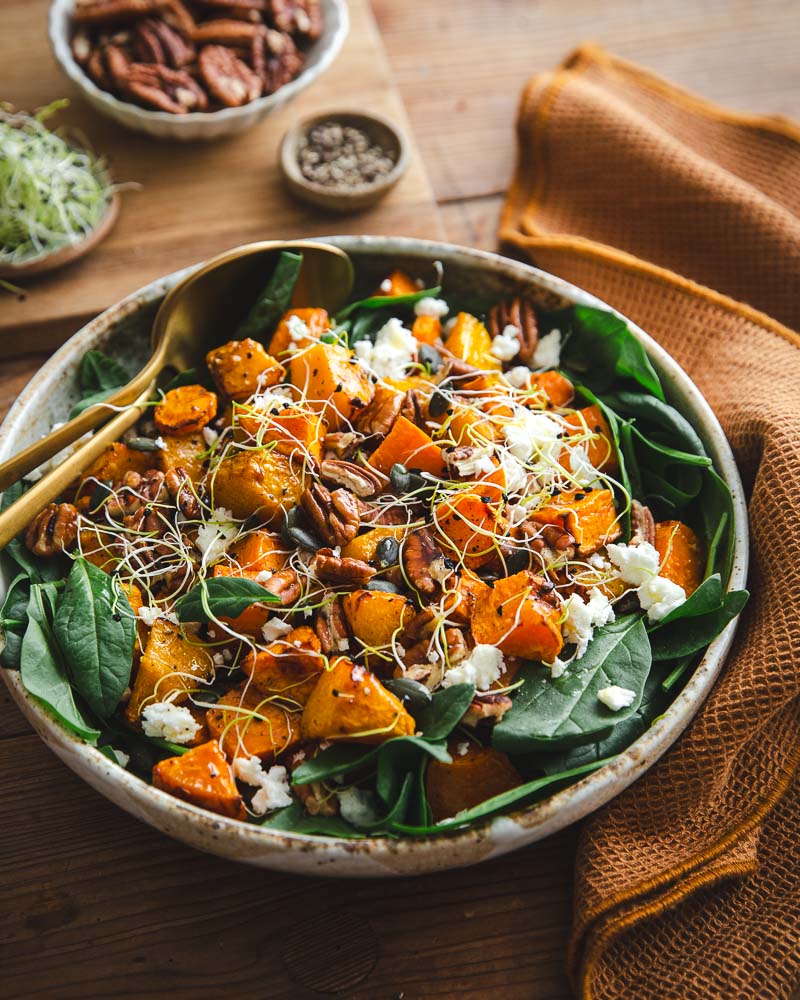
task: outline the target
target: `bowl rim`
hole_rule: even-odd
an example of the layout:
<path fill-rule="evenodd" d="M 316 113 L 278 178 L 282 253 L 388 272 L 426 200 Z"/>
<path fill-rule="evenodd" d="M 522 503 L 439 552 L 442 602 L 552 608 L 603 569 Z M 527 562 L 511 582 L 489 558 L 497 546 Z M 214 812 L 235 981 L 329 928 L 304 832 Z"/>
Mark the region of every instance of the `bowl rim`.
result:
<path fill-rule="evenodd" d="M 265 112 L 282 105 L 298 92 L 304 89 L 329 68 L 341 50 L 350 27 L 349 12 L 346 0 L 321 0 L 338 14 L 333 30 L 326 40 L 324 32 L 312 46 L 321 45 L 318 62 L 304 68 L 298 76 L 274 92 L 237 107 L 220 109 L 212 112 L 192 112 L 180 115 L 145 108 L 131 102 L 121 100 L 95 83 L 74 59 L 68 39 L 69 16 L 75 0 L 51 0 L 48 16 L 49 37 L 54 55 L 60 67 L 77 87 L 118 115 L 133 115 L 144 121 L 181 124 L 224 123 Z M 67 15 L 63 26 L 60 19 L 63 13 Z"/>
<path fill-rule="evenodd" d="M 47 744 L 74 770 L 97 789 L 121 807 L 139 817 L 150 809 L 160 817 L 148 823 L 185 841 L 184 826 L 208 832 L 215 844 L 224 839 L 273 852 L 268 859 L 234 855 L 211 846 L 203 848 L 245 862 L 277 867 L 291 867 L 286 855 L 310 855 L 319 867 L 314 874 L 353 877 L 417 874 L 477 863 L 521 847 L 559 831 L 600 808 L 633 783 L 669 749 L 698 712 L 721 671 L 738 624 L 738 617 L 710 644 L 686 685 L 649 729 L 607 765 L 538 802 L 496 817 L 488 817 L 464 828 L 421 837 L 350 839 L 274 830 L 220 816 L 169 795 L 108 760 L 102 753 L 69 731 L 26 692 L 16 671 L 0 670 L 12 696 Z M 559 294 L 574 302 L 609 310 L 624 320 L 661 372 L 680 388 L 686 407 L 701 421 L 697 431 L 705 438 L 717 469 L 732 491 L 734 511 L 734 559 L 727 590 L 745 586 L 749 556 L 749 533 L 743 487 L 730 446 L 713 411 L 693 381 L 671 356 L 636 324 L 599 298 L 573 284 L 533 266 L 493 253 L 446 243 L 403 237 L 367 236 L 319 236 L 319 242 L 329 241 L 348 252 L 401 254 L 430 262 L 456 258 Z M 39 384 L 57 378 L 67 363 L 93 346 L 99 333 L 161 297 L 173 284 L 203 264 L 197 264 L 159 278 L 111 306 L 76 333 L 31 377 L 0 426 L 0 458 L 7 456 L 16 426 L 34 400 Z M 113 796 L 101 773 L 113 766 Z M 297 872 L 312 867 L 298 863 Z"/>

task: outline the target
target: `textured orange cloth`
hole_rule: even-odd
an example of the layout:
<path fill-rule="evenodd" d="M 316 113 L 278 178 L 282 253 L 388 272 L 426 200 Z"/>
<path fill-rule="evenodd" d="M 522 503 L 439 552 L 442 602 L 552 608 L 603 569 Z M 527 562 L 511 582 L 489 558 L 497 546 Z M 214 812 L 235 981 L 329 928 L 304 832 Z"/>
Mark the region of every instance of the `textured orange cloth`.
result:
<path fill-rule="evenodd" d="M 736 454 L 748 494 L 752 541 L 751 597 L 722 677 L 689 730 L 653 769 L 584 825 L 577 862 L 574 930 L 569 967 L 579 996 L 605 1000 L 789 998 L 800 981 L 800 524 L 800 337 L 789 328 L 800 329 L 800 129 L 785 120 L 733 114 L 711 106 L 592 46 L 584 46 L 556 71 L 533 78 L 523 95 L 518 120 L 518 164 L 501 223 L 501 243 L 508 250 L 595 293 L 634 319 L 666 347 L 693 377 L 719 417 Z"/>

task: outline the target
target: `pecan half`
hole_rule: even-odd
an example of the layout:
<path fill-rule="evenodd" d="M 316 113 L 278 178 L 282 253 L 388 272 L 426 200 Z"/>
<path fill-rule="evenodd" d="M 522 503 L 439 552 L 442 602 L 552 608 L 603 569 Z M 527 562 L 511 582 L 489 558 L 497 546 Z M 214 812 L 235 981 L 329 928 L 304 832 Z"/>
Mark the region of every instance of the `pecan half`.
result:
<path fill-rule="evenodd" d="M 196 25 L 194 18 L 190 12 L 181 0 L 167 0 L 161 16 L 166 23 L 171 27 L 175 29 L 188 39 L 192 38 Z"/>
<path fill-rule="evenodd" d="M 206 110 L 208 102 L 205 92 L 185 70 L 175 70 L 163 65 L 151 64 L 131 63 L 126 83 L 128 91 L 139 100 L 160 110 L 176 114 Z"/>
<path fill-rule="evenodd" d="M 451 665 L 458 663 L 466 657 L 468 653 L 466 642 L 462 630 L 455 628 L 447 628 L 444 632 L 444 638 L 446 643 L 448 660 Z"/>
<path fill-rule="evenodd" d="M 267 11 L 267 0 L 197 0 L 198 3 L 204 6 L 211 6 L 222 9 L 234 8 L 243 9 L 248 9 L 258 11 Z"/>
<path fill-rule="evenodd" d="M 227 107 L 237 107 L 254 100 L 261 95 L 263 86 L 260 78 L 229 49 L 220 45 L 207 45 L 201 51 L 199 57 L 199 65 L 202 78 L 211 94 Z"/>
<path fill-rule="evenodd" d="M 403 547 L 402 558 L 406 574 L 414 587 L 422 594 L 433 595 L 447 576 L 453 571 L 448 569 L 443 552 L 425 528 L 414 529 L 406 538 Z"/>
<path fill-rule="evenodd" d="M 325 548 L 319 550 L 312 561 L 311 565 L 317 576 L 321 579 L 336 582 L 359 584 L 366 583 L 374 576 L 377 571 L 367 563 L 357 559 L 335 556 L 330 548 Z"/>
<path fill-rule="evenodd" d="M 320 476 L 326 484 L 343 487 L 359 498 L 371 497 L 379 491 L 382 485 L 380 477 L 372 470 L 347 461 L 331 460 L 324 460 L 320 468 Z"/>
<path fill-rule="evenodd" d="M 326 654 L 346 652 L 349 647 L 349 635 L 345 616 L 340 598 L 338 598 L 318 609 L 315 616 L 314 625 L 315 632 L 320 641 L 322 651 Z"/>
<path fill-rule="evenodd" d="M 118 20 L 134 18 L 158 13 L 168 5 L 167 0 L 78 0 L 72 14 L 73 24 L 98 24 Z"/>
<path fill-rule="evenodd" d="M 322 18 L 319 0 L 269 0 L 268 7 L 268 15 L 277 29 L 301 37 L 307 41 L 312 41 L 319 37 L 322 29 Z"/>
<path fill-rule="evenodd" d="M 79 514 L 75 506 L 68 503 L 51 503 L 35 517 L 26 530 L 24 538 L 26 547 L 37 556 L 48 557 L 69 550 L 77 539 Z"/>
<path fill-rule="evenodd" d="M 279 598 L 282 606 L 286 606 L 297 600 L 301 594 L 301 587 L 296 572 L 290 569 L 285 569 L 274 573 L 263 585 L 266 589 Z"/>
<path fill-rule="evenodd" d="M 209 20 L 197 26 L 193 33 L 193 41 L 200 45 L 209 44 L 219 44 L 247 49 L 257 37 L 263 37 L 264 29 L 261 25 L 228 18 Z"/>
<path fill-rule="evenodd" d="M 254 70 L 262 80 L 265 93 L 269 94 L 274 92 L 294 78 L 302 67 L 303 60 L 292 39 L 287 33 L 269 29 L 261 32 L 252 39 L 251 58 Z"/>
<path fill-rule="evenodd" d="M 196 56 L 194 45 L 187 41 L 175 30 L 162 20 L 156 19 L 148 19 L 138 26 L 135 32 L 140 33 L 134 44 L 134 48 L 141 37 L 140 44 L 144 52 L 150 51 L 161 57 L 150 59 L 144 57 L 142 61 L 165 63 L 175 69 L 179 69 L 191 63 Z"/>
<path fill-rule="evenodd" d="M 508 325 L 515 327 L 520 331 L 520 344 L 519 359 L 526 364 L 531 364 L 538 341 L 538 324 L 535 310 L 533 304 L 523 297 L 517 296 L 509 302 L 498 304 L 489 311 L 487 321 L 488 330 L 493 337 L 501 334 Z"/>
<path fill-rule="evenodd" d="M 352 431 L 346 432 L 336 432 L 326 435 L 323 441 L 323 445 L 326 455 L 329 453 L 340 459 L 346 459 L 353 455 L 358 449 L 360 445 L 365 439 L 363 435 Z"/>
<path fill-rule="evenodd" d="M 188 472 L 182 467 L 168 469 L 165 475 L 165 484 L 170 496 L 176 504 L 179 511 L 187 518 L 194 518 L 198 516 L 200 509 L 200 504 Z"/>
<path fill-rule="evenodd" d="M 507 694 L 486 694 L 475 697 L 460 722 L 473 728 L 485 719 L 492 719 L 495 723 L 500 721 L 513 706 L 512 700 Z"/>
<path fill-rule="evenodd" d="M 400 411 L 400 415 L 417 425 L 422 427 L 426 418 L 426 410 L 425 399 L 420 391 L 413 389 L 408 389 L 402 400 Z"/>
<path fill-rule="evenodd" d="M 631 537 L 630 544 L 639 544 L 644 543 L 655 544 L 655 522 L 652 513 L 648 507 L 633 499 L 631 506 Z"/>
<path fill-rule="evenodd" d="M 121 91 L 126 89 L 130 66 L 130 61 L 124 50 L 116 45 L 112 44 L 108 44 L 105 48 L 104 52 L 105 58 L 105 65 L 114 87 Z"/>
<path fill-rule="evenodd" d="M 324 485 L 315 483 L 302 493 L 300 502 L 302 507 L 319 536 L 331 546 L 341 546 L 356 537 L 361 521 L 357 497 L 343 488 L 330 492 Z"/>
<path fill-rule="evenodd" d="M 103 49 L 97 48 L 90 55 L 86 65 L 86 70 L 91 79 L 96 83 L 98 87 L 105 90 L 109 89 L 110 82 L 105 63 Z"/>
<path fill-rule="evenodd" d="M 394 390 L 379 384 L 375 388 L 375 392 L 373 398 L 369 404 L 354 417 L 354 425 L 363 433 L 367 435 L 379 434 L 384 435 L 388 433 L 399 415 L 403 404 L 403 396 Z"/>
<path fill-rule="evenodd" d="M 520 533 L 525 540 L 530 551 L 538 553 L 547 564 L 558 558 L 565 559 L 573 559 L 576 551 L 576 540 L 569 532 L 556 525 L 542 525 L 534 521 L 525 521 L 519 527 Z"/>

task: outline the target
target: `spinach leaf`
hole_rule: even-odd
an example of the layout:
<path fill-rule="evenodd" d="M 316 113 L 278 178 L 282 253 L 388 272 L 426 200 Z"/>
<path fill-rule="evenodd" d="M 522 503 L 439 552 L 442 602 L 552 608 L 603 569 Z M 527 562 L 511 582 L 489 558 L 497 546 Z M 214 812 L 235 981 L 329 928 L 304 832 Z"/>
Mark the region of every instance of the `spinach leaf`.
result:
<path fill-rule="evenodd" d="M 392 316 L 392 311 L 387 309 L 368 310 L 354 316 L 353 320 L 346 320 L 342 328 L 347 332 L 348 344 L 351 348 L 358 342 L 364 340 L 375 341 L 378 332 Z"/>
<path fill-rule="evenodd" d="M 547 667 L 531 666 L 523 670 L 524 682 L 516 694 L 513 707 L 494 729 L 492 740 L 493 746 L 510 753 L 521 753 L 530 750 L 567 747 L 606 738 L 615 726 L 638 709 L 651 664 L 650 646 L 643 620 L 638 614 L 617 619 L 596 632 L 585 653 L 561 677 L 553 679 Z M 598 698 L 598 690 L 611 685 L 616 685 L 635 691 L 635 699 L 630 707 L 612 713 Z"/>
<path fill-rule="evenodd" d="M 136 620 L 127 598 L 113 578 L 83 558 L 78 558 L 74 562 L 53 622 L 53 631 L 75 687 L 95 714 L 101 719 L 109 718 L 117 707 L 131 676 L 136 630 Z"/>
<path fill-rule="evenodd" d="M 468 708 L 475 694 L 475 687 L 471 684 L 460 684 L 441 689 L 433 694 L 431 702 L 419 712 L 415 720 L 425 739 L 436 741 L 444 739 L 452 732 Z"/>
<path fill-rule="evenodd" d="M 671 669 L 660 685 L 665 693 L 671 691 L 694 664 L 697 658 L 697 654 L 689 654 L 676 660 Z M 669 667 L 669 661 L 665 664 Z"/>
<path fill-rule="evenodd" d="M 704 529 L 705 536 L 709 541 L 706 569 L 706 574 L 719 572 L 724 582 L 728 580 L 732 568 L 735 537 L 733 530 L 734 519 L 732 494 L 726 483 L 714 470 L 709 468 L 705 472 L 703 487 L 698 498 L 698 506 Z"/>
<path fill-rule="evenodd" d="M 581 374 L 583 381 L 596 392 L 606 392 L 620 379 L 631 379 L 662 401 L 664 397 L 659 379 L 643 347 L 630 330 L 625 322 L 613 314 L 593 307 L 575 306 L 573 314 L 573 330 L 562 351 L 562 363 L 570 370 Z"/>
<path fill-rule="evenodd" d="M 749 598 L 748 590 L 729 592 L 718 609 L 694 617 L 682 618 L 654 631 L 650 637 L 653 659 L 659 661 L 683 658 L 704 648 L 737 617 Z"/>
<path fill-rule="evenodd" d="M 260 825 L 273 830 L 351 839 L 362 838 L 366 835 L 357 830 L 338 816 L 313 816 L 306 814 L 301 802 L 295 801 L 289 806 L 275 812 L 262 821 Z"/>
<path fill-rule="evenodd" d="M 336 316 L 337 325 L 344 322 L 354 313 L 361 310 L 371 310 L 389 307 L 395 316 L 397 307 L 409 306 L 426 297 L 438 297 L 442 292 L 441 284 L 427 289 L 423 289 L 416 292 L 403 295 L 392 296 L 388 295 L 373 295 L 350 304 L 342 309 Z"/>
<path fill-rule="evenodd" d="M 662 444 L 671 442 L 680 446 L 683 451 L 702 457 L 707 457 L 703 443 L 688 420 L 675 408 L 653 396 L 638 392 L 621 390 L 605 395 L 605 402 L 624 417 L 634 417 L 644 425 L 648 425 L 664 434 Z"/>
<path fill-rule="evenodd" d="M 206 622 L 219 617 L 235 618 L 255 603 L 280 603 L 279 597 L 250 579 L 234 577 L 216 577 L 206 580 L 202 580 L 175 603 L 175 611 L 180 622 Z"/>
<path fill-rule="evenodd" d="M 652 632 L 664 627 L 675 621 L 686 618 L 694 618 L 722 608 L 724 598 L 721 579 L 719 574 L 714 574 L 706 579 L 687 599 L 683 604 L 676 608 L 661 620 L 650 626 L 648 630 Z"/>
<path fill-rule="evenodd" d="M 110 395 L 129 381 L 130 376 L 123 366 L 100 351 L 90 350 L 84 355 L 79 370 L 79 382 L 81 398 L 71 409 L 68 419 L 72 419 L 91 406 L 104 401 Z"/>
<path fill-rule="evenodd" d="M 448 764 L 452 760 L 443 742 L 432 742 L 420 736 L 395 737 L 375 747 L 368 747 L 352 744 L 335 744 L 320 753 L 314 758 L 306 761 L 293 771 L 292 784 L 305 784 L 321 781 L 361 769 L 383 755 L 393 758 L 399 745 L 414 746 L 421 752 Z"/>
<path fill-rule="evenodd" d="M 27 608 L 30 597 L 31 584 L 28 575 L 20 572 L 10 583 L 3 604 L 0 608 L 0 665 L 8 669 L 19 669 L 22 639 L 28 623 Z"/>
<path fill-rule="evenodd" d="M 249 337 L 257 340 L 266 338 L 271 335 L 284 313 L 289 309 L 292 297 L 302 264 L 302 254 L 288 251 L 281 251 L 274 272 L 263 290 L 245 318 L 236 330 L 235 339 L 243 339 Z"/>
<path fill-rule="evenodd" d="M 76 705 L 67 672 L 61 660 L 51 626 L 52 610 L 56 601 L 56 591 L 51 583 L 32 585 L 27 611 L 28 624 L 22 640 L 20 659 L 20 675 L 24 688 L 48 708 L 70 729 L 89 743 L 95 743 L 100 733 L 88 723 Z"/>

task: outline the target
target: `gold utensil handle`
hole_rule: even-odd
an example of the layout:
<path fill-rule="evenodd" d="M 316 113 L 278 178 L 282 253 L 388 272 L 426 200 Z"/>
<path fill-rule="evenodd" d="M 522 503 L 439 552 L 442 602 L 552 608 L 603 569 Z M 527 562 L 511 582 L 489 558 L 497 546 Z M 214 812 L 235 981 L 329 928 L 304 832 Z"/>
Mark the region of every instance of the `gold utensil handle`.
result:
<path fill-rule="evenodd" d="M 25 528 L 32 519 L 62 492 L 94 461 L 103 453 L 109 444 L 116 440 L 142 416 L 150 390 L 139 397 L 135 403 L 115 416 L 55 469 L 45 475 L 22 496 L 0 514 L 0 551 Z"/>

